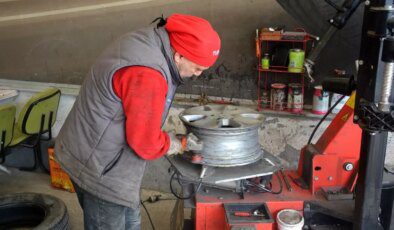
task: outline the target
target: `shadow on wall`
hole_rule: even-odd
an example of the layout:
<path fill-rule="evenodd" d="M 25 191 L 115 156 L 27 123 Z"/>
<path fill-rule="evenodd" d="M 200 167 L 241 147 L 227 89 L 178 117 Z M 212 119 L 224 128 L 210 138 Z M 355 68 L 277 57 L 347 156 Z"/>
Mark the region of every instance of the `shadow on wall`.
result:
<path fill-rule="evenodd" d="M 216 65 L 199 79 L 192 79 L 180 88 L 178 92 L 197 94 L 204 92 L 211 96 L 219 96 L 252 99 L 256 97 L 256 61 L 254 47 L 255 29 L 272 25 L 285 24 L 290 29 L 298 26 L 274 0 L 259 1 L 255 0 L 248 1 L 240 0 L 190 0 L 186 1 L 176 0 L 143 0 L 109 1 L 105 0 L 81 1 L 55 1 L 43 0 L 32 6 L 26 7 L 22 1 L 12 1 L 0 2 L 0 8 L 5 9 L 0 17 L 0 50 L 0 78 L 74 84 L 81 84 L 89 68 L 95 59 L 108 44 L 122 34 L 141 27 L 149 25 L 153 19 L 161 15 L 168 16 L 175 12 L 197 15 L 209 20 L 222 38 L 222 46 L 221 55 Z"/>

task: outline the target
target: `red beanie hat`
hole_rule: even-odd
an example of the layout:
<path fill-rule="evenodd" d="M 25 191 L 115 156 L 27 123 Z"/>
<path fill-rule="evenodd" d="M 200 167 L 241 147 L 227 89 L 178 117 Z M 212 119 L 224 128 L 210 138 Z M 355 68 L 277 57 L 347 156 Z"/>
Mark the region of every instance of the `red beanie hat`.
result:
<path fill-rule="evenodd" d="M 212 66 L 218 58 L 221 42 L 219 36 L 207 20 L 195 16 L 178 14 L 173 14 L 168 19 L 165 27 L 169 35 L 171 46 L 180 54 L 196 64 L 206 67 Z"/>

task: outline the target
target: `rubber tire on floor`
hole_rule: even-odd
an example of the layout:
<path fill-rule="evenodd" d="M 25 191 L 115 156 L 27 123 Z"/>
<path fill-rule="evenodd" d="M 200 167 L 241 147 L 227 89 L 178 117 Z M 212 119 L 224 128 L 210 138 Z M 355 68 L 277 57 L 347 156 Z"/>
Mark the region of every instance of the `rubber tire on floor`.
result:
<path fill-rule="evenodd" d="M 68 229 L 68 214 L 64 202 L 57 198 L 46 194 L 30 193 L 19 193 L 15 194 L 0 195 L 0 230 L 4 229 L 8 229 L 11 227 L 18 227 L 13 225 L 16 223 L 34 223 L 35 227 L 32 229 L 41 230 L 47 229 L 56 230 L 61 230 Z"/>

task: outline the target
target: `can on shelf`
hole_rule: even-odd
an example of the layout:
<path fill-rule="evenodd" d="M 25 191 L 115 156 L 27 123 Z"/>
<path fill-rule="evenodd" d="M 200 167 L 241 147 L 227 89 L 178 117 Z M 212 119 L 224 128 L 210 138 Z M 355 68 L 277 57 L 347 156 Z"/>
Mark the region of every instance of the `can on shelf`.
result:
<path fill-rule="evenodd" d="M 319 85 L 314 87 L 315 89 L 313 98 L 313 102 L 312 113 L 320 115 L 326 114 L 328 110 L 329 102 L 329 93 L 325 91 L 323 91 L 323 89 L 321 85 Z"/>
<path fill-rule="evenodd" d="M 289 60 L 288 71 L 294 73 L 300 73 L 303 71 L 303 67 L 304 63 L 305 54 L 304 50 L 300 49 L 290 49 L 289 54 Z"/>
<path fill-rule="evenodd" d="M 271 108 L 274 110 L 284 110 L 285 96 L 285 91 L 286 85 L 284 84 L 279 83 L 275 83 L 271 85 Z"/>
<path fill-rule="evenodd" d="M 302 112 L 303 108 L 303 96 L 302 85 L 298 83 L 290 83 L 288 87 L 288 95 L 287 108 L 288 108 L 290 112 L 297 113 L 298 113 Z"/>

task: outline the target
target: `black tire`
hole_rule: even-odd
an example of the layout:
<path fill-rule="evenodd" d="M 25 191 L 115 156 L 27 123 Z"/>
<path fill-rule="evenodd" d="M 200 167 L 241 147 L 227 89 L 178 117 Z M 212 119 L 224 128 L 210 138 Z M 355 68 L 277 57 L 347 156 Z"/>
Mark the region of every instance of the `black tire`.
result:
<path fill-rule="evenodd" d="M 41 230 L 47 229 L 56 230 L 63 230 L 68 229 L 68 214 L 64 202 L 57 198 L 46 194 L 28 193 L 20 193 L 18 194 L 0 195 L 0 230 L 27 227 L 32 229 Z"/>

